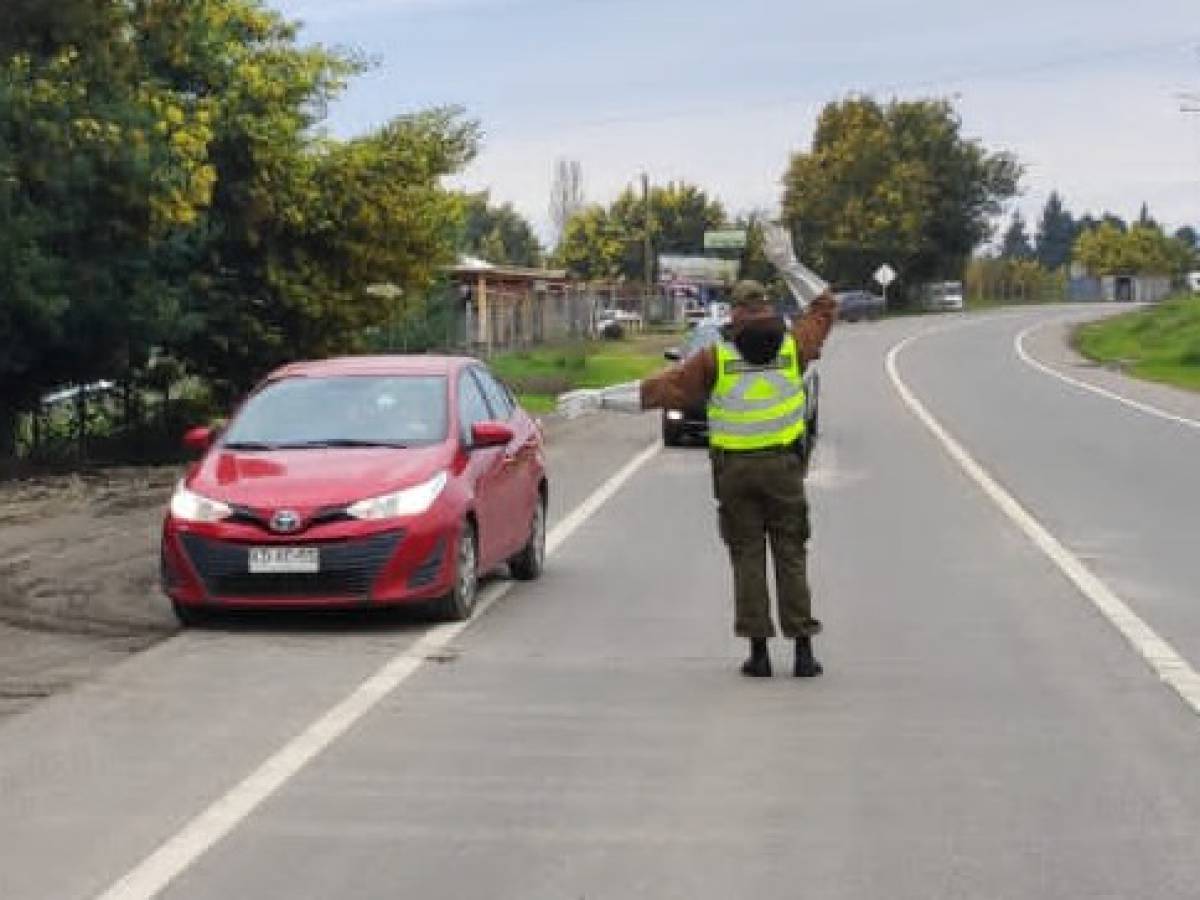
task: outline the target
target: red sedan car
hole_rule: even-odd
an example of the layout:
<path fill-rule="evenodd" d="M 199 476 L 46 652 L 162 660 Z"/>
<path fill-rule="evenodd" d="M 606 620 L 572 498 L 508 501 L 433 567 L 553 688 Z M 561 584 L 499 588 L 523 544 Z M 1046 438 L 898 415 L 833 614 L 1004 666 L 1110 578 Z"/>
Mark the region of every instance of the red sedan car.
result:
<path fill-rule="evenodd" d="M 212 610 L 258 607 L 367 607 L 435 601 L 446 619 L 469 619 L 476 604 L 478 576 L 506 563 L 516 579 L 536 579 L 543 569 L 548 487 L 541 430 L 483 365 L 472 359 L 429 357 L 360 357 L 296 364 L 277 370 L 257 388 L 222 432 L 195 428 L 184 440 L 205 453 L 178 485 L 165 518 L 162 540 L 162 585 L 183 624 L 194 624 Z"/>

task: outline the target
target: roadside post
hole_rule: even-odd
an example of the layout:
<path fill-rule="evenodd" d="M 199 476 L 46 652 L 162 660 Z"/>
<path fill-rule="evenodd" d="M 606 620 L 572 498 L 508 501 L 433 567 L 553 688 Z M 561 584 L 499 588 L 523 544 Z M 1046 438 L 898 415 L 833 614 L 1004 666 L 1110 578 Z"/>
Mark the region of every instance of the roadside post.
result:
<path fill-rule="evenodd" d="M 898 276 L 896 272 L 889 264 L 885 263 L 875 272 L 873 279 L 882 287 L 885 310 L 887 306 L 887 301 L 888 287 L 895 281 Z"/>

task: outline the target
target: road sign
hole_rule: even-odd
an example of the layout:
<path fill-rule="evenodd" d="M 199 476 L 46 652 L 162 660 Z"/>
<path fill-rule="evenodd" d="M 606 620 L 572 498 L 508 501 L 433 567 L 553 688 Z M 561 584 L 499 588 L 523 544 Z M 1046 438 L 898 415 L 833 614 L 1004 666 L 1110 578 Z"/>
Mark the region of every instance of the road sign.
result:
<path fill-rule="evenodd" d="M 718 230 L 716 231 L 706 231 L 704 235 L 704 247 L 705 251 L 718 250 L 741 250 L 745 248 L 747 243 L 747 230 Z"/>
<path fill-rule="evenodd" d="M 894 269 L 889 264 L 883 264 L 875 273 L 873 277 L 875 281 L 885 288 L 895 281 L 898 276 Z"/>
<path fill-rule="evenodd" d="M 733 283 L 737 277 L 739 265 L 738 260 L 732 260 L 672 255 L 661 255 L 659 259 L 660 281 L 667 283 L 684 280 L 700 283 Z"/>

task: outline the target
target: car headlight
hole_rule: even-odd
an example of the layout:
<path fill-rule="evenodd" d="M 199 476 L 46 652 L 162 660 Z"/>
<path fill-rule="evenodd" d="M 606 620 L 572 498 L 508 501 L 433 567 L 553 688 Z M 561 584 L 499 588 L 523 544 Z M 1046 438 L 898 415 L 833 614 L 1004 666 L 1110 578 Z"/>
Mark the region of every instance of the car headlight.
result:
<path fill-rule="evenodd" d="M 185 488 L 181 483 L 176 489 L 170 501 L 170 511 L 172 516 L 183 521 L 202 523 L 215 523 L 230 517 L 233 510 L 225 503 L 201 496 Z"/>
<path fill-rule="evenodd" d="M 347 507 L 346 512 L 354 518 L 362 520 L 378 520 L 418 515 L 427 511 L 445 487 L 448 481 L 447 473 L 443 471 L 424 483 L 419 485 L 389 494 L 357 502 Z"/>
<path fill-rule="evenodd" d="M 676 410 L 671 410 L 667 412 L 667 419 L 671 421 L 682 421 L 684 417 L 682 411 Z"/>

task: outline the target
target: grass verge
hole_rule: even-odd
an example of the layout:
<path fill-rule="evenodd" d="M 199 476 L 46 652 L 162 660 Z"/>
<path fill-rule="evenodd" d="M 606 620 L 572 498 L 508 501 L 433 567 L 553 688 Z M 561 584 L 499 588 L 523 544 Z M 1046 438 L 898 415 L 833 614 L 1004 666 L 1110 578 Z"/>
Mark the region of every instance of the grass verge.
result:
<path fill-rule="evenodd" d="M 1200 296 L 1186 295 L 1172 298 L 1152 307 L 1083 326 L 1076 330 L 1073 340 L 1076 348 L 1085 356 L 1095 361 L 1116 366 L 1136 377 L 1193 390 L 1200 391 Z"/>
<path fill-rule="evenodd" d="M 642 379 L 659 371 L 667 365 L 663 355 L 664 350 L 679 343 L 682 337 L 676 333 L 650 333 L 630 337 L 621 341 L 581 342 L 563 346 L 550 346 L 498 355 L 489 362 L 493 371 L 511 387 L 527 410 L 534 414 L 554 411 L 558 395 L 573 390 L 587 388 L 601 388 Z"/>

